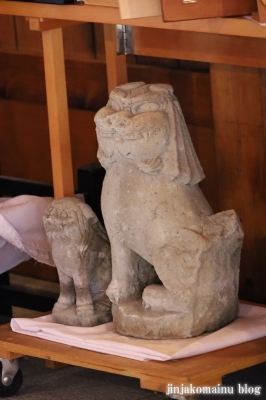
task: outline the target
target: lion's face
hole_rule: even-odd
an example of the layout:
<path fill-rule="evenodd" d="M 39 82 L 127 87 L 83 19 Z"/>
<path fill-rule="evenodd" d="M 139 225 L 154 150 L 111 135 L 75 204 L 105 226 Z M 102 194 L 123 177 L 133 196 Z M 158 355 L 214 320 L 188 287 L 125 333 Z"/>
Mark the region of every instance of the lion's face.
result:
<path fill-rule="evenodd" d="M 171 86 L 163 84 L 146 84 L 142 82 L 134 82 L 118 86 L 111 93 L 107 105 L 98 112 L 95 117 L 96 129 L 99 147 L 97 156 L 103 167 L 107 169 L 118 163 L 123 165 L 128 164 L 133 165 L 142 172 L 154 176 L 163 176 L 168 179 L 177 181 L 183 184 L 195 184 L 201 181 L 204 176 L 202 169 L 194 149 L 180 106 Z"/>
<path fill-rule="evenodd" d="M 82 240 L 83 236 L 80 222 L 81 216 L 78 215 L 82 213 L 77 209 L 73 205 L 73 204 L 65 202 L 63 208 L 59 200 L 58 202 L 54 201 L 51 206 L 47 209 L 46 214 L 44 218 L 44 224 L 46 232 L 48 238 L 51 243 L 55 242 L 59 244 L 64 244 L 73 243 L 79 244 Z"/>
<path fill-rule="evenodd" d="M 153 159 L 157 157 L 163 152 L 168 139 L 169 126 L 167 117 L 164 111 L 158 110 L 150 110 L 154 108 L 154 104 L 149 106 L 146 104 L 141 108 L 134 108 L 119 110 L 115 109 L 115 103 L 110 101 L 107 106 L 100 110 L 95 117 L 96 127 L 99 146 L 107 158 L 124 163 L 127 162 L 135 162 L 148 159 Z"/>

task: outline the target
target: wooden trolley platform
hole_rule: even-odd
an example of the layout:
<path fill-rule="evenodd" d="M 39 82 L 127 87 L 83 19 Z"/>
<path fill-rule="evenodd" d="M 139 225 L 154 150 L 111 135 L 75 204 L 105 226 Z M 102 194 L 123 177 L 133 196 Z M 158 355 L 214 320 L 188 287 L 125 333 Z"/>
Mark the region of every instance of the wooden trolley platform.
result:
<path fill-rule="evenodd" d="M 29 356 L 47 360 L 49 366 L 49 362 L 55 362 L 97 370 L 132 377 L 139 379 L 141 388 L 166 393 L 167 385 L 171 383 L 174 386 L 188 386 L 191 384 L 198 387 L 207 386 L 213 387 L 222 383 L 222 377 L 227 374 L 259 364 L 266 361 L 266 337 L 255 340 L 208 353 L 183 359 L 168 361 L 150 361 L 144 362 L 97 352 L 90 351 L 29 336 L 12 332 L 9 324 L 0 326 L 0 357 L 6 359 L 10 360 L 25 356 Z"/>

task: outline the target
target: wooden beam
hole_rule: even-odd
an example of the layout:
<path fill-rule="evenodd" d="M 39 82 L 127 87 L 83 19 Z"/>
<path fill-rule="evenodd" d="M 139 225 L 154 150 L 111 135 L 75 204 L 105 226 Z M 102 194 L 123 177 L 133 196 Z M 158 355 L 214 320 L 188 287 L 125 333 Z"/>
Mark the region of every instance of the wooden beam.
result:
<path fill-rule="evenodd" d="M 82 23 L 80 22 L 71 21 L 65 20 L 60 20 L 48 19 L 32 17 L 26 17 L 26 19 L 29 23 L 29 26 L 30 30 L 37 31 L 43 31 L 61 28 L 71 26 Z"/>
<path fill-rule="evenodd" d="M 71 148 L 69 127 L 68 110 L 66 86 L 63 46 L 62 28 L 45 31 L 42 34 L 44 58 L 44 62 L 46 83 L 48 111 L 49 126 L 53 176 L 54 192 L 56 198 L 60 198 L 66 196 L 74 196 L 74 187 Z"/>
<path fill-rule="evenodd" d="M 249 37 L 266 38 L 266 32 L 265 28 L 244 18 L 213 18 L 185 21 L 164 23 L 161 16 L 150 17 L 146 18 L 136 18 L 128 20 L 123 20 L 120 16 L 118 7 L 109 7 L 90 5 L 80 6 L 74 5 L 60 6 L 51 4 L 37 3 L 1 0 L 0 3 L 0 14 L 5 15 L 9 15 L 31 17 L 42 17 L 54 19 L 112 24 L 125 24 L 134 26 L 172 30 L 207 33 L 213 33 L 221 35 L 231 35 L 245 37 Z M 60 13 L 58 12 L 60 7 Z"/>
<path fill-rule="evenodd" d="M 263 68 L 266 68 L 266 51 L 265 40 L 261 38 L 244 38 L 235 36 L 190 32 L 152 29 L 148 28 L 134 27 L 134 54 L 139 55 L 178 59 L 217 63 L 235 65 L 239 65 Z"/>

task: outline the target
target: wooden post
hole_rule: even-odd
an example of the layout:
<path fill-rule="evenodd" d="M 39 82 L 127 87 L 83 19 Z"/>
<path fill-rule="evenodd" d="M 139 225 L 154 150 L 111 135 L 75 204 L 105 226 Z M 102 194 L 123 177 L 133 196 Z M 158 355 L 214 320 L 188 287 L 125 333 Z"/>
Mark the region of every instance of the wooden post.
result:
<path fill-rule="evenodd" d="M 55 29 L 44 31 L 42 33 L 44 60 L 48 111 L 50 138 L 54 189 L 55 198 L 74 195 L 74 186 L 70 138 L 69 125 L 66 83 L 64 59 L 62 28 Z"/>
<path fill-rule="evenodd" d="M 105 24 L 104 27 L 105 52 L 106 54 L 106 65 L 107 71 L 108 89 L 109 93 L 117 86 L 128 82 L 127 72 L 126 55 L 117 55 L 116 46 L 116 39 L 115 26 L 113 25 Z"/>

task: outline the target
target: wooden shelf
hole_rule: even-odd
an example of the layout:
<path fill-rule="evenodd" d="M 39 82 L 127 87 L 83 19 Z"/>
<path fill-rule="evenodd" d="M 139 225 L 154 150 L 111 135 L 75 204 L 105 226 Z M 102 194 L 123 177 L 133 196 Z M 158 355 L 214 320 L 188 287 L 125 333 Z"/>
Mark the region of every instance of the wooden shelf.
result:
<path fill-rule="evenodd" d="M 177 22 L 163 22 L 162 16 L 149 17 L 145 18 L 134 18 L 125 20 L 121 19 L 118 7 L 91 4 L 81 5 L 65 5 L 63 6 L 39 3 L 21 2 L 16 1 L 0 0 L 0 14 L 5 15 L 9 15 L 61 20 L 102 23 L 109 24 L 120 24 L 131 25 L 137 27 L 142 27 L 204 33 L 245 37 L 262 38 L 266 38 L 266 28 L 244 18 L 210 18 Z"/>

